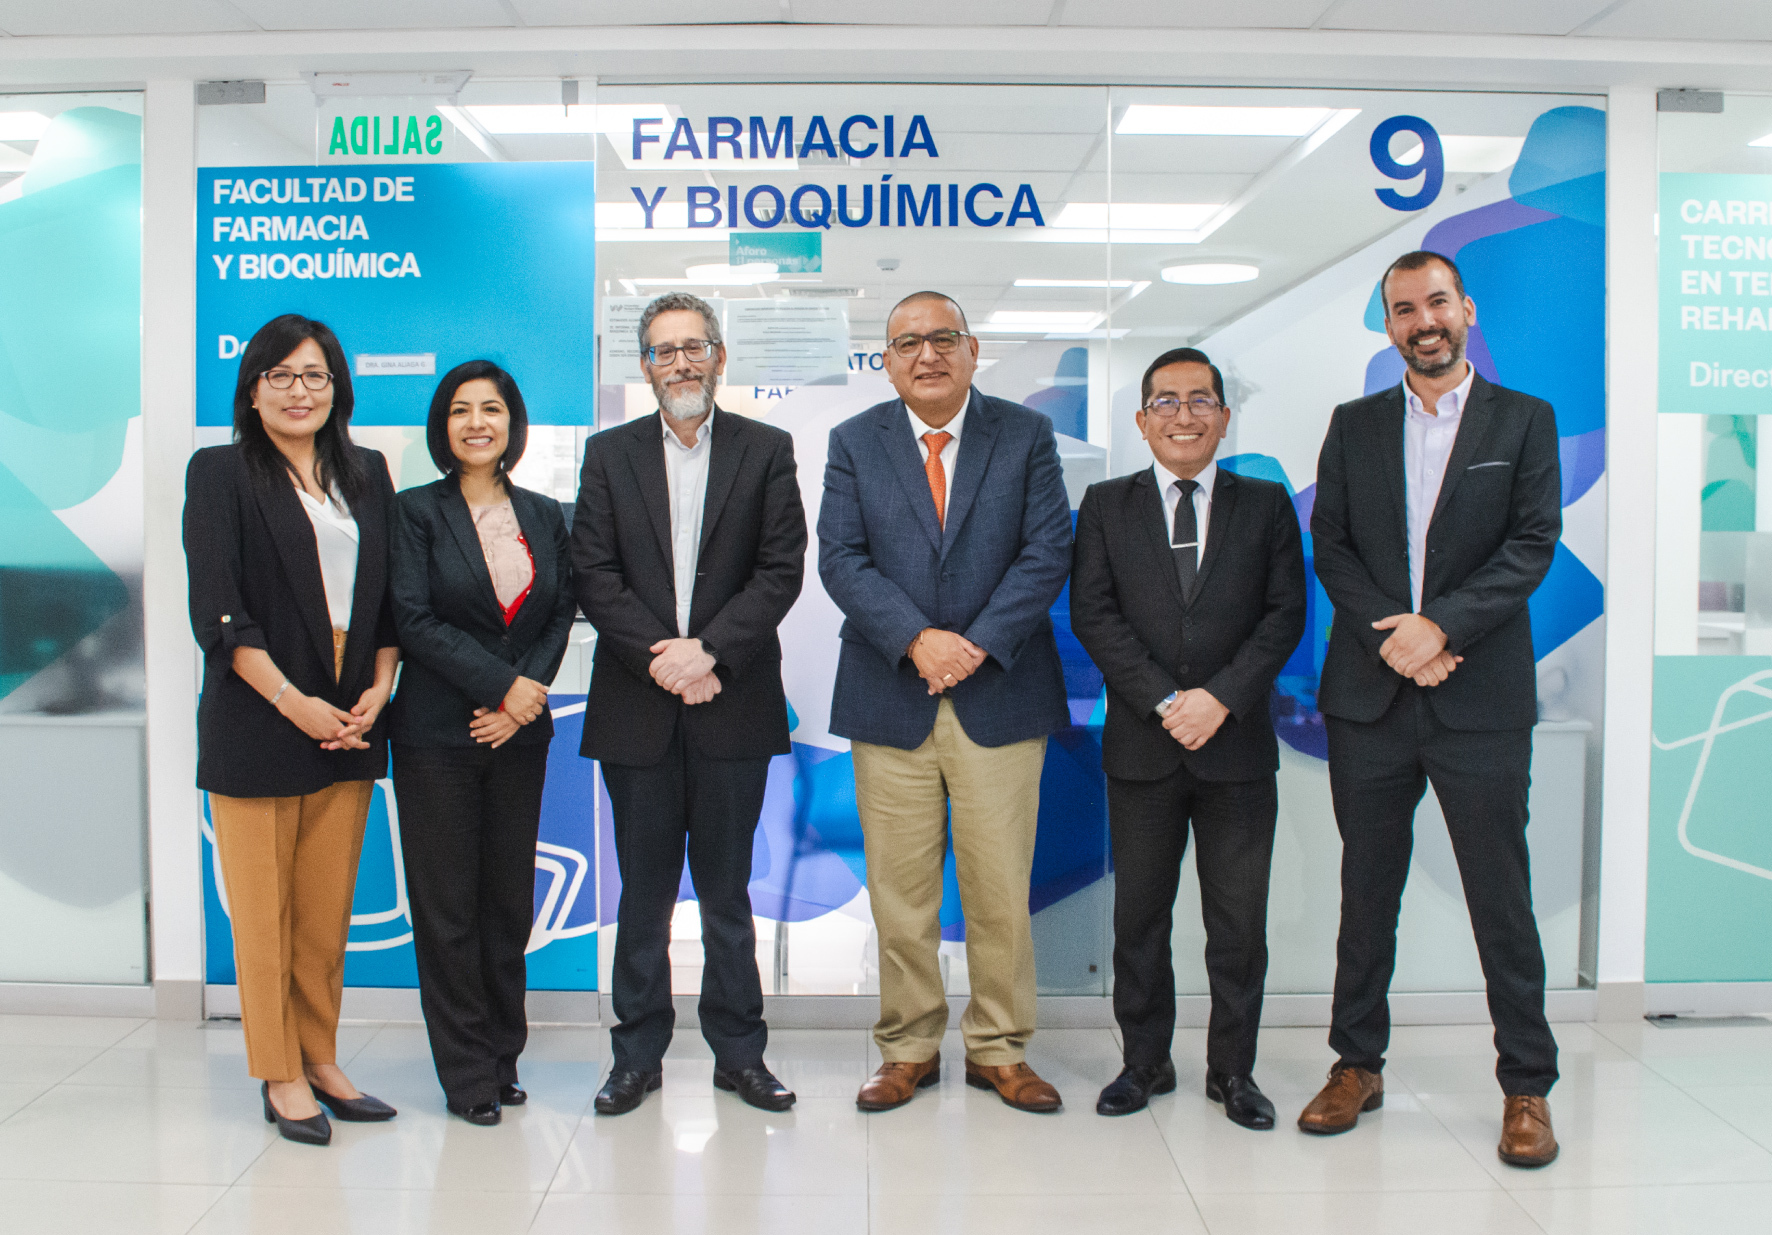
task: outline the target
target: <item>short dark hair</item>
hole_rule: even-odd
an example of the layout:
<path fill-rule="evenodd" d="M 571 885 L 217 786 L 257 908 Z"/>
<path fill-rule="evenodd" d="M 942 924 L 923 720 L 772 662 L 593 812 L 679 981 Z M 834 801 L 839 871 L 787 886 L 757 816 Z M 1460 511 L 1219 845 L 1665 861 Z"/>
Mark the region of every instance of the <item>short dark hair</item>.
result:
<path fill-rule="evenodd" d="M 642 313 L 638 326 L 638 341 L 642 358 L 650 348 L 649 331 L 653 320 L 662 313 L 674 311 L 694 311 L 701 315 L 708 333 L 708 342 L 718 346 L 723 346 L 717 313 L 707 301 L 686 292 L 677 292 L 661 295 L 646 306 Z"/>
<path fill-rule="evenodd" d="M 321 348 L 332 376 L 332 406 L 327 421 L 314 435 L 316 479 L 325 491 L 336 490 L 349 509 L 364 493 L 367 481 L 349 436 L 349 423 L 355 404 L 347 356 L 335 334 L 324 323 L 295 314 L 283 314 L 262 325 L 242 350 L 233 402 L 234 437 L 252 471 L 266 480 L 284 473 L 301 480 L 294 464 L 271 442 L 253 398 L 259 378 L 291 355 L 304 341 L 312 340 Z"/>
<path fill-rule="evenodd" d="M 1210 371 L 1216 396 L 1221 404 L 1226 403 L 1225 388 L 1221 372 L 1205 353 L 1190 347 L 1167 350 L 1150 363 L 1143 376 L 1141 384 L 1141 406 L 1150 400 L 1154 374 L 1161 369 L 1175 364 L 1192 363 L 1205 365 Z"/>
<path fill-rule="evenodd" d="M 1462 299 L 1466 294 L 1461 274 L 1455 262 L 1450 258 L 1436 252 L 1425 250 L 1417 250 L 1404 254 L 1393 261 L 1381 277 L 1379 288 L 1384 317 L 1390 317 L 1390 305 L 1385 287 L 1392 272 L 1420 270 L 1436 262 L 1445 266 L 1451 275 L 1457 295 Z"/>
<path fill-rule="evenodd" d="M 909 304 L 933 300 L 944 301 L 952 306 L 961 319 L 963 328 L 969 332 L 969 326 L 963 309 L 956 300 L 947 294 L 931 290 L 922 290 L 907 295 L 894 305 L 887 315 L 886 326 L 888 333 L 891 319 L 899 310 Z"/>
<path fill-rule="evenodd" d="M 458 364 L 442 378 L 431 399 L 426 426 L 426 442 L 433 464 L 447 477 L 460 469 L 450 443 L 448 426 L 451 406 L 461 386 L 473 380 L 485 379 L 493 383 L 507 408 L 509 416 L 507 448 L 496 464 L 499 477 L 505 481 L 525 452 L 528 424 L 526 406 L 517 384 L 509 373 L 489 360 L 477 359 Z"/>

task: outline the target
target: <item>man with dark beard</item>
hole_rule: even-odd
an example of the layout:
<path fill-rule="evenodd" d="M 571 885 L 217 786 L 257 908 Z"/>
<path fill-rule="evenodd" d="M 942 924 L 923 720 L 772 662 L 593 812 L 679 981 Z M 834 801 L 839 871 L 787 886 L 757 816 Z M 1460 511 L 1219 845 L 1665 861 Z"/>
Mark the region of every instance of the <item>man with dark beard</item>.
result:
<path fill-rule="evenodd" d="M 699 1008 L 700 1027 L 714 1054 L 713 1084 L 764 1110 L 785 1111 L 796 1099 L 763 1065 L 767 1038 L 748 885 L 770 758 L 791 751 L 777 627 L 801 591 L 807 534 L 789 433 L 715 408 L 714 395 L 726 359 L 717 317 L 706 301 L 673 293 L 651 302 L 638 324 L 643 367 L 661 411 L 595 435 L 587 444 L 571 536 L 578 603 L 598 633 L 580 754 L 600 760 L 613 811 L 616 856 L 622 881 L 613 973 L 612 1067 L 594 1105 L 599 1114 L 623 1114 L 662 1084 L 661 1062 L 674 1026 L 668 943 L 686 853 L 700 908 L 705 958 Z"/>
<path fill-rule="evenodd" d="M 1321 453 L 1312 524 L 1317 574 L 1336 610 L 1317 703 L 1326 718 L 1332 798 L 1342 842 L 1342 902 L 1330 1045 L 1339 1054 L 1326 1086 L 1299 1116 L 1301 1130 L 1321 1134 L 1344 1132 L 1382 1103 L 1396 928 L 1411 855 L 1413 818 L 1429 782 L 1444 812 L 1487 985 L 1505 1107 L 1498 1156 L 1513 1166 L 1543 1166 L 1558 1154 L 1546 1096 L 1557 1078 L 1556 1044 L 1544 1016 L 1544 963 L 1531 898 L 1526 828 L 1536 680 L 1528 601 L 1550 567 L 1561 527 L 1558 438 L 1549 403 L 1487 382 L 1464 357 L 1476 310 L 1451 259 L 1420 250 L 1396 259 L 1380 282 L 1387 334 L 1407 365 L 1402 384 L 1336 408 Z"/>

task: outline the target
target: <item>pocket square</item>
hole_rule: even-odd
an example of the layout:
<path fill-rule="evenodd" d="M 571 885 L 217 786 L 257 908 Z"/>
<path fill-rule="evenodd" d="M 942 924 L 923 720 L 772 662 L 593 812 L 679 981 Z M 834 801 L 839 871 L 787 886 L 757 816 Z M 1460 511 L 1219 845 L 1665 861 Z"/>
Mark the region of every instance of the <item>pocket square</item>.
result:
<path fill-rule="evenodd" d="M 1504 467 L 1511 465 L 1506 461 L 1491 461 L 1467 466 L 1467 470 L 1477 470 L 1485 468 Z"/>

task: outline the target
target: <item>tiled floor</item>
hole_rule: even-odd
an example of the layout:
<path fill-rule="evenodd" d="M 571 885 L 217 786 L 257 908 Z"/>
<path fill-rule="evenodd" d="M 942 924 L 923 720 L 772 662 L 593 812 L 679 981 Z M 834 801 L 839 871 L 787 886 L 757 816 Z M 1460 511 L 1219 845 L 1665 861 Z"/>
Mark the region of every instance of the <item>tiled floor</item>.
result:
<path fill-rule="evenodd" d="M 1500 1105 L 1487 1026 L 1397 1029 L 1384 1108 L 1344 1137 L 1310 1139 L 1290 1125 L 1331 1062 L 1321 1029 L 1266 1030 L 1256 1076 L 1281 1110 L 1281 1129 L 1257 1134 L 1233 1126 L 1201 1095 L 1203 1032 L 1178 1034 L 1179 1092 L 1124 1120 L 1095 1116 L 1094 1094 L 1116 1072 L 1118 1045 L 1110 1030 L 1041 1031 L 1030 1060 L 1069 1100 L 1058 1116 L 1021 1115 L 959 1080 L 960 1042 L 950 1039 L 943 1085 L 895 1113 L 859 1114 L 852 1095 L 878 1058 L 863 1031 L 777 1031 L 768 1060 L 801 1098 L 791 1114 L 766 1115 L 710 1088 L 711 1058 L 694 1031 L 682 1034 L 667 1063 L 665 1089 L 625 1118 L 597 1118 L 588 1108 L 607 1058 L 607 1035 L 598 1029 L 536 1028 L 521 1071 L 532 1100 L 489 1131 L 446 1117 L 419 1025 L 354 1023 L 341 1031 L 340 1058 L 358 1085 L 402 1108 L 390 1125 L 336 1125 L 333 1146 L 320 1150 L 282 1142 L 262 1120 L 238 1025 L 0 1015 L 0 1227 L 21 1233 L 426 1232 L 501 1235 L 506 1232 L 935 1233 L 1147 1232 L 1424 1233 L 1718 1233 L 1772 1230 L 1772 1022 L 1666 1029 L 1648 1023 L 1558 1026 L 1564 1078 L 1551 1098 L 1563 1156 L 1537 1173 L 1508 1169 L 1494 1155 Z"/>

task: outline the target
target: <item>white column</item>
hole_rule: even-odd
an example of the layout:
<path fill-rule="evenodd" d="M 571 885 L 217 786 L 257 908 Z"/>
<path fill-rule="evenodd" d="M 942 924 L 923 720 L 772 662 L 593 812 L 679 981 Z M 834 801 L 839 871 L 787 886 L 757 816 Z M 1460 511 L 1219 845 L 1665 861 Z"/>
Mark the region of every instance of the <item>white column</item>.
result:
<path fill-rule="evenodd" d="M 152 963 L 159 1017 L 192 1020 L 202 1016 L 203 930 L 199 795 L 194 785 L 197 753 L 195 723 L 198 660 L 188 620 L 186 573 L 181 534 L 185 468 L 194 444 L 195 182 L 195 93 L 192 81 L 150 81 L 145 91 L 143 168 L 142 393 L 145 483 L 145 630 L 147 693 L 147 750 Z"/>
<path fill-rule="evenodd" d="M 1605 735 L 1597 975 L 1602 1019 L 1633 1019 L 1642 1015 L 1643 999 L 1649 784 L 1650 717 L 1655 628 L 1655 577 L 1645 560 L 1656 537 L 1657 413 L 1653 359 L 1657 346 L 1656 297 L 1657 119 L 1654 89 L 1618 86 L 1609 92 L 1607 138 L 1607 261 L 1608 511 Z M 1695 542 L 1686 551 L 1696 564 Z M 1691 604 L 1696 622 L 1696 582 Z"/>

